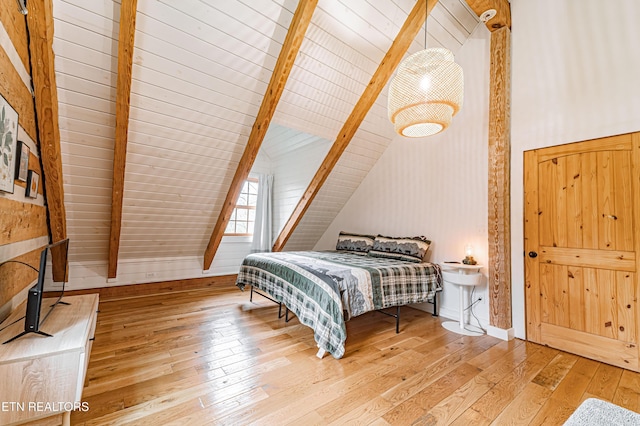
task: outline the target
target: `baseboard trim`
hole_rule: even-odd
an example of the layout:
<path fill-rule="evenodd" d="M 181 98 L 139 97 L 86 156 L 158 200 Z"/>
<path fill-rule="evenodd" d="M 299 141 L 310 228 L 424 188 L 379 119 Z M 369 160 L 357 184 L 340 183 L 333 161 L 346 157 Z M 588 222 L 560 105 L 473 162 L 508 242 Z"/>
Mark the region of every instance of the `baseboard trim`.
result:
<path fill-rule="evenodd" d="M 515 336 L 514 328 L 504 329 L 496 327 L 489 325 L 487 328 L 487 335 L 498 338 L 506 341 L 513 340 Z"/>
<path fill-rule="evenodd" d="M 209 288 L 219 288 L 224 290 L 235 289 L 236 274 L 225 275 L 158 282 L 152 283 L 121 285 L 77 290 L 65 291 L 65 296 L 99 293 L 101 300 L 106 299 L 111 299 L 129 298 L 156 294 L 195 290 Z M 48 291 L 44 293 L 44 297 L 57 297 L 62 293 L 59 291 Z"/>

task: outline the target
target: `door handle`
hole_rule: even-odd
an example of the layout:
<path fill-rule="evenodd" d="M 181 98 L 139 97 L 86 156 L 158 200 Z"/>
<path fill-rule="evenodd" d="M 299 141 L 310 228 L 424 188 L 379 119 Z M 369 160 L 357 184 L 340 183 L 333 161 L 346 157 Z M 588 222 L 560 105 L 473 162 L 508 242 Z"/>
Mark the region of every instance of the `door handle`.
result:
<path fill-rule="evenodd" d="M 528 254 L 530 258 L 536 258 L 538 255 L 538 253 L 534 251 L 530 251 Z"/>

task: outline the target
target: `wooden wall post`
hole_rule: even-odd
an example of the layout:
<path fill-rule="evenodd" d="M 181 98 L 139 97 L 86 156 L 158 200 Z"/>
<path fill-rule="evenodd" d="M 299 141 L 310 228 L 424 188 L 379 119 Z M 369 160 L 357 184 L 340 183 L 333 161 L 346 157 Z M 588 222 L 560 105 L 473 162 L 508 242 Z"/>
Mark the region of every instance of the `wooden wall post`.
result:
<path fill-rule="evenodd" d="M 490 313 L 490 325 L 502 329 L 512 328 L 511 286 L 510 203 L 510 103 L 511 81 L 510 28 L 505 26 L 492 32 L 491 37 L 490 100 L 489 111 L 489 168 L 488 187 L 489 287 Z"/>
<path fill-rule="evenodd" d="M 488 295 L 490 303 L 490 326 L 506 330 L 512 327 L 511 285 L 510 182 L 510 133 L 511 57 L 510 34 L 511 22 L 510 5 L 508 0 L 466 0 L 470 8 L 480 17 L 490 10 L 496 11 L 495 16 L 484 23 L 491 33 L 490 71 L 489 134 L 488 209 L 488 240 L 489 248 L 488 271 Z"/>

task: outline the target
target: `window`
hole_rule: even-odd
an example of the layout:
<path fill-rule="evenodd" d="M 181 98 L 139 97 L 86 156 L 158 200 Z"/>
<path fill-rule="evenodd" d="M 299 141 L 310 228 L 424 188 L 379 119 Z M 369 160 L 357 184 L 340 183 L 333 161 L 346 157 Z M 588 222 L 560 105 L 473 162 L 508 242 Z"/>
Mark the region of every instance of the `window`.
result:
<path fill-rule="evenodd" d="M 232 214 L 225 231 L 224 235 L 233 236 L 252 236 L 253 234 L 258 188 L 258 179 L 252 178 L 248 178 L 244 183 Z"/>

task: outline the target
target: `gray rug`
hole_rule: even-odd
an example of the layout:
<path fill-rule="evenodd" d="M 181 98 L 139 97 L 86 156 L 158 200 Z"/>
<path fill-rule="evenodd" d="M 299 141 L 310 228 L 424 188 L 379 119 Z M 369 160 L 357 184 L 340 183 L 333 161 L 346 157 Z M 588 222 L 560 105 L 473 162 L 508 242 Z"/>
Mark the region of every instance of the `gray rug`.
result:
<path fill-rule="evenodd" d="M 640 414 L 634 412 L 606 401 L 593 398 L 589 398 L 584 401 L 569 418 L 563 425 L 567 426 L 600 425 L 614 426 L 613 425 L 635 426 L 640 425 Z"/>

